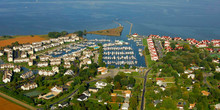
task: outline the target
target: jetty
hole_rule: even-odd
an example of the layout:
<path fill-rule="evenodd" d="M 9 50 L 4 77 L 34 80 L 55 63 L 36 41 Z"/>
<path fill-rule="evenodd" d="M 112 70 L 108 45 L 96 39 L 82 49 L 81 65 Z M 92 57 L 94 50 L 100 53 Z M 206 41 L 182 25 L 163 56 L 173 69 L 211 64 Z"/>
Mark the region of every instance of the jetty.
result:
<path fill-rule="evenodd" d="M 133 23 L 132 23 L 128 21 L 125 21 L 130 24 L 131 24 L 130 28 L 129 35 L 131 35 L 132 27 L 133 27 Z"/>

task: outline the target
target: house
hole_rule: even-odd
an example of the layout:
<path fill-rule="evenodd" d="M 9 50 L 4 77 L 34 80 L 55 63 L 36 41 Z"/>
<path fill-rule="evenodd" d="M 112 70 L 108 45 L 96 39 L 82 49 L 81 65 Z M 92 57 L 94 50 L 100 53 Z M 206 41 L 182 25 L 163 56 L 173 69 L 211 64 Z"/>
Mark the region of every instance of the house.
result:
<path fill-rule="evenodd" d="M 129 106 L 129 104 L 127 103 L 123 103 L 121 109 L 124 110 L 128 110 Z"/>
<path fill-rule="evenodd" d="M 188 78 L 194 79 L 195 78 L 195 74 L 188 74 Z"/>
<path fill-rule="evenodd" d="M 209 96 L 210 92 L 204 90 L 200 92 L 203 94 L 201 95 L 205 96 Z"/>
<path fill-rule="evenodd" d="M 41 46 L 39 47 L 34 48 L 35 53 L 36 52 L 41 51 L 45 49 L 45 48 Z"/>
<path fill-rule="evenodd" d="M 60 65 L 61 63 L 61 61 L 51 61 L 50 64 L 50 65 L 54 66 L 52 65 Z"/>
<path fill-rule="evenodd" d="M 4 54 L 4 52 L 2 51 L 0 51 L 0 56 L 3 56 Z"/>
<path fill-rule="evenodd" d="M 48 66 L 48 62 L 40 62 L 36 65 L 39 67 L 47 67 Z"/>
<path fill-rule="evenodd" d="M 58 104 L 58 107 L 64 108 L 62 107 L 66 107 L 70 104 L 68 102 L 64 102 L 60 104 Z"/>
<path fill-rule="evenodd" d="M 184 40 L 180 37 L 174 37 L 174 39 L 173 37 L 174 41 L 180 41 Z"/>
<path fill-rule="evenodd" d="M 33 66 L 33 60 L 29 60 L 28 64 L 29 66 Z"/>
<path fill-rule="evenodd" d="M 213 43 L 213 47 L 220 47 L 220 42 L 218 43 Z"/>
<path fill-rule="evenodd" d="M 194 71 L 189 70 L 185 70 L 184 73 L 186 74 L 190 74 Z"/>
<path fill-rule="evenodd" d="M 40 58 L 40 61 L 48 61 L 50 57 L 50 56 L 45 55 L 43 56 L 38 57 Z"/>
<path fill-rule="evenodd" d="M 92 63 L 90 59 L 88 58 L 84 59 L 83 62 L 85 62 L 87 64 L 91 64 Z"/>
<path fill-rule="evenodd" d="M 71 68 L 71 65 L 64 65 L 64 68 Z"/>
<path fill-rule="evenodd" d="M 31 55 L 35 54 L 34 53 L 33 49 L 29 49 L 31 50 L 28 50 L 28 54 Z"/>
<path fill-rule="evenodd" d="M 52 62 L 61 61 L 61 58 L 55 58 L 51 57 L 48 59 Z"/>
<path fill-rule="evenodd" d="M 82 94 L 86 95 L 87 97 L 91 96 L 91 92 L 90 94 L 89 91 L 84 91 Z"/>
<path fill-rule="evenodd" d="M 212 62 L 217 63 L 219 64 L 219 60 L 217 60 L 213 59 Z"/>
<path fill-rule="evenodd" d="M 71 86 L 71 84 L 75 81 L 70 81 L 66 83 L 67 86 Z"/>
<path fill-rule="evenodd" d="M 21 52 L 21 58 L 26 58 L 27 57 L 27 53 L 25 52 Z"/>
<path fill-rule="evenodd" d="M 207 47 L 209 46 L 205 43 L 199 43 L 195 45 L 197 46 L 195 47 L 200 48 Z"/>
<path fill-rule="evenodd" d="M 133 89 L 133 85 L 132 84 L 128 84 L 130 85 L 127 85 L 127 89 Z"/>
<path fill-rule="evenodd" d="M 17 72 L 16 73 L 21 71 L 21 67 L 20 66 L 16 66 L 13 68 L 13 72 Z"/>
<path fill-rule="evenodd" d="M 36 59 L 36 55 L 30 55 L 30 59 L 32 60 Z"/>
<path fill-rule="evenodd" d="M 100 72 L 102 74 L 106 74 L 108 71 L 109 70 L 105 67 L 100 67 L 98 68 L 98 72 Z"/>
<path fill-rule="evenodd" d="M 189 67 L 193 70 L 198 70 L 200 68 L 196 66 L 192 66 L 194 67 Z"/>
<path fill-rule="evenodd" d="M 97 89 L 98 88 L 102 88 L 108 85 L 106 84 L 108 83 L 106 83 L 102 81 L 98 81 L 98 83 L 97 81 L 95 85 Z"/>
<path fill-rule="evenodd" d="M 9 52 L 13 50 L 10 48 L 4 48 L 4 52 Z"/>
<path fill-rule="evenodd" d="M 135 33 L 131 36 L 136 37 L 139 35 L 136 33 Z"/>
<path fill-rule="evenodd" d="M 11 70 L 6 70 L 3 75 L 2 79 L 4 83 L 7 83 L 11 81 L 11 78 L 13 74 Z"/>
<path fill-rule="evenodd" d="M 68 70 L 63 74 L 66 75 L 74 75 L 74 72 L 72 70 Z"/>
<path fill-rule="evenodd" d="M 130 90 L 126 90 L 124 91 L 123 91 L 125 95 L 125 97 L 131 97 L 131 91 Z"/>
<path fill-rule="evenodd" d="M 55 73 L 59 73 L 59 67 L 55 66 L 56 67 L 52 67 L 52 71 L 57 72 Z"/>
<path fill-rule="evenodd" d="M 195 107 L 195 103 L 189 105 L 189 109 L 193 109 Z"/>
<path fill-rule="evenodd" d="M 215 105 L 215 110 L 220 110 L 220 103 L 219 103 Z"/>
<path fill-rule="evenodd" d="M 41 70 L 39 70 L 38 74 L 39 72 L 39 75 L 47 76 L 51 76 L 55 75 L 55 72 L 53 71 Z"/>
<path fill-rule="evenodd" d="M 220 69 L 217 65 L 216 68 L 215 72 L 216 70 L 216 72 L 220 72 Z"/>
<path fill-rule="evenodd" d="M 85 95 L 84 94 L 80 95 L 77 99 L 79 101 L 85 101 L 89 98 Z"/>
<path fill-rule="evenodd" d="M 20 76 L 20 77 L 24 79 L 29 78 L 35 74 L 31 71 L 29 71 L 25 73 Z"/>
<path fill-rule="evenodd" d="M 155 107 L 157 107 L 155 106 L 163 101 L 162 99 L 160 100 L 153 100 L 154 106 Z"/>
<path fill-rule="evenodd" d="M 63 88 L 59 87 L 55 85 L 52 89 L 51 87 L 51 91 L 54 92 L 58 93 L 63 92 Z"/>
<path fill-rule="evenodd" d="M 210 52 L 214 52 L 214 49 L 210 48 L 206 48 L 204 49 Z"/>
<path fill-rule="evenodd" d="M 14 63 L 20 63 L 27 62 L 31 59 L 27 58 L 16 58 L 15 60 L 14 58 Z"/>
<path fill-rule="evenodd" d="M 89 88 L 89 92 L 93 92 L 94 93 L 98 92 L 98 88 L 90 87 Z"/>
<path fill-rule="evenodd" d="M 8 62 L 13 62 L 13 57 L 8 57 Z"/>
<path fill-rule="evenodd" d="M 16 66 L 14 64 L 10 63 L 6 64 L 1 64 L 0 67 L 1 69 L 5 69 L 14 68 Z"/>
<path fill-rule="evenodd" d="M 33 83 L 28 83 L 21 86 L 21 89 L 24 90 L 28 90 L 33 89 L 38 87 L 38 86 L 35 82 Z"/>

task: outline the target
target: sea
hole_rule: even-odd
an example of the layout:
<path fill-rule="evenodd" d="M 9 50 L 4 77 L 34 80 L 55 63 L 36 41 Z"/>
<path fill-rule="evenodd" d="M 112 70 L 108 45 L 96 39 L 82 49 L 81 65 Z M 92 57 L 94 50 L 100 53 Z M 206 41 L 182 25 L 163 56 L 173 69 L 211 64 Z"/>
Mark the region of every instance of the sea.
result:
<path fill-rule="evenodd" d="M 154 34 L 162 36 L 166 36 L 188 38 L 194 38 L 198 40 L 202 40 L 207 39 L 207 40 L 218 39 L 220 38 L 220 0 L 0 0 L 0 35 L 33 35 L 46 34 L 53 31 L 68 31 L 69 33 L 81 30 L 93 31 L 118 27 L 117 22 L 121 23 L 124 29 L 120 37 L 111 36 L 89 35 L 83 36 L 88 39 L 100 39 L 123 40 L 129 42 L 133 46 L 134 50 L 138 52 L 138 48 L 144 48 L 142 47 L 137 47 L 132 41 L 128 41 L 126 35 L 129 34 L 130 25 L 127 21 L 133 23 L 132 33 L 137 33 L 140 35 L 145 35 Z M 138 61 L 143 61 L 144 57 L 140 57 Z M 140 65 L 141 67 L 144 63 Z M 138 53 L 136 53 L 137 57 Z"/>

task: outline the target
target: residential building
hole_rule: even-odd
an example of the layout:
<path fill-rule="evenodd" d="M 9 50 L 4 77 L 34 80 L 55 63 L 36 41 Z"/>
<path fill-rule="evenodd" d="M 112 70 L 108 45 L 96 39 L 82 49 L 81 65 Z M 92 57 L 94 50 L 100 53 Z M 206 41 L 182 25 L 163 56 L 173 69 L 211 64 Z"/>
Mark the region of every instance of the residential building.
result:
<path fill-rule="evenodd" d="M 210 92 L 204 90 L 200 92 L 203 94 L 201 95 L 205 96 L 209 96 Z"/>
<path fill-rule="evenodd" d="M 98 88 L 90 87 L 89 88 L 89 92 L 93 92 L 94 93 L 98 92 Z"/>
<path fill-rule="evenodd" d="M 47 67 L 48 66 L 48 62 L 40 62 L 36 65 L 39 67 Z"/>
<path fill-rule="evenodd" d="M 128 110 L 129 106 L 129 104 L 127 103 L 123 103 L 121 109 L 124 110 Z"/>
<path fill-rule="evenodd" d="M 16 66 L 12 69 L 14 70 L 12 71 L 17 73 L 21 71 L 21 67 L 20 66 Z"/>
<path fill-rule="evenodd" d="M 47 76 L 51 76 L 55 75 L 55 72 L 53 71 L 41 70 L 40 69 L 38 73 L 40 74 L 38 75 Z"/>
<path fill-rule="evenodd" d="M 102 88 L 108 85 L 106 84 L 108 83 L 106 83 L 102 81 L 98 81 L 98 83 L 97 81 L 95 85 L 97 89 L 98 88 Z"/>
<path fill-rule="evenodd" d="M 63 92 L 63 88 L 62 87 L 54 86 L 55 87 L 51 88 L 51 91 L 54 92 L 58 93 Z"/>
<path fill-rule="evenodd" d="M 72 70 L 68 70 L 63 74 L 66 75 L 74 75 L 74 72 Z"/>
<path fill-rule="evenodd" d="M 106 74 L 108 71 L 109 70 L 105 67 L 100 67 L 98 68 L 98 72 L 100 72 L 102 74 Z"/>
<path fill-rule="evenodd" d="M 35 82 L 33 83 L 28 83 L 21 86 L 21 89 L 24 90 L 30 90 L 38 87 L 38 86 Z"/>
<path fill-rule="evenodd" d="M 89 98 L 85 95 L 84 94 L 80 95 L 77 99 L 79 101 L 85 101 Z"/>
<path fill-rule="evenodd" d="M 11 81 L 11 78 L 13 74 L 11 70 L 6 70 L 3 75 L 2 79 L 4 83 L 7 83 Z"/>
<path fill-rule="evenodd" d="M 55 66 L 56 67 L 52 67 L 52 71 L 57 72 L 55 73 L 59 73 L 59 67 Z"/>
<path fill-rule="evenodd" d="M 14 63 L 19 63 L 28 62 L 29 60 L 29 58 L 16 58 L 15 60 L 14 58 Z"/>
<path fill-rule="evenodd" d="M 29 78 L 35 74 L 31 71 L 29 71 L 27 72 L 22 74 L 20 77 L 24 79 Z"/>

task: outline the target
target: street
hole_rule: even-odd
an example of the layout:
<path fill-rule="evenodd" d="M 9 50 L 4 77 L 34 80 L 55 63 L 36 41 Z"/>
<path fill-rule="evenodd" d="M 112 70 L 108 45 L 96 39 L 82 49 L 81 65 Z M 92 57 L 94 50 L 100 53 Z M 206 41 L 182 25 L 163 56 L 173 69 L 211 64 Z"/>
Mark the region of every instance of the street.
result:
<path fill-rule="evenodd" d="M 145 75 L 144 82 L 142 95 L 141 104 L 140 110 L 144 110 L 144 101 L 145 97 L 144 99 L 146 85 L 147 78 L 149 71 L 153 68 L 150 68 L 146 73 Z"/>

